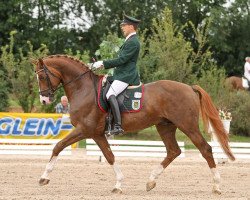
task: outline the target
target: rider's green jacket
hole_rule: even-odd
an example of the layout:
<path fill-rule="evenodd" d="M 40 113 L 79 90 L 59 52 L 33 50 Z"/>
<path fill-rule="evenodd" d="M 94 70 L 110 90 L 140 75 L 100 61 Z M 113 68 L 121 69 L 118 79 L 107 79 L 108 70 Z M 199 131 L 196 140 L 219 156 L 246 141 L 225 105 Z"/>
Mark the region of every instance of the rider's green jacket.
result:
<path fill-rule="evenodd" d="M 138 71 L 136 65 L 139 54 L 140 48 L 140 43 L 138 38 L 136 34 L 131 36 L 130 36 L 120 48 L 119 52 L 118 53 L 118 57 L 114 59 L 108 60 L 104 60 L 103 63 L 105 69 L 114 68 L 114 72 L 112 77 L 110 78 L 113 80 L 119 80 L 127 83 L 130 85 L 138 85 L 140 84 L 140 80 Z"/>

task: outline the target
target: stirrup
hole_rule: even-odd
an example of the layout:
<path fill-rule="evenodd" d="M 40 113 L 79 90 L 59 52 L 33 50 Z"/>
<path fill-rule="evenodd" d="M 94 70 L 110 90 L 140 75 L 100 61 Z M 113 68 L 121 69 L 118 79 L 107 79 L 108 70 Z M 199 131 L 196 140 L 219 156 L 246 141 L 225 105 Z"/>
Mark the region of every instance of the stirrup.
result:
<path fill-rule="evenodd" d="M 108 136 L 115 135 L 123 135 L 124 131 L 121 127 L 120 125 L 115 124 L 114 127 L 114 129 L 109 131 L 110 132 L 105 133 L 107 132 L 104 133 Z"/>

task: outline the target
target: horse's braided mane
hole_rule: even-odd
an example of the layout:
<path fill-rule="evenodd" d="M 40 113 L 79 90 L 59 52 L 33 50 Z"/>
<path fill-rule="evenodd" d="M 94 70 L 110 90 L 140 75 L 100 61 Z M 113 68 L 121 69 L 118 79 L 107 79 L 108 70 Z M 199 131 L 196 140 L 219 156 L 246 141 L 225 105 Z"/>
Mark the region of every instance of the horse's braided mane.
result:
<path fill-rule="evenodd" d="M 77 58 L 72 56 L 60 54 L 55 54 L 57 55 L 51 55 L 44 58 L 44 59 L 49 58 L 57 58 L 58 57 L 63 58 L 67 58 L 72 60 L 81 64 L 82 66 L 87 67 L 86 64 L 81 61 Z"/>

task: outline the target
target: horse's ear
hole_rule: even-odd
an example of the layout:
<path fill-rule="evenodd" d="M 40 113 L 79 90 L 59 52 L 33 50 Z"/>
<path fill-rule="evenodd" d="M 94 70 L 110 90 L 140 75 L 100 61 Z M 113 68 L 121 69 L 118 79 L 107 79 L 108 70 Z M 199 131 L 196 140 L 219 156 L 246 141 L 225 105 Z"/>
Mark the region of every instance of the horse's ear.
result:
<path fill-rule="evenodd" d="M 40 58 L 38 60 L 40 64 L 40 65 L 44 65 L 43 60 L 44 59 Z"/>
<path fill-rule="evenodd" d="M 37 65 L 38 61 L 37 59 L 31 58 L 30 57 L 30 61 L 33 65 Z"/>

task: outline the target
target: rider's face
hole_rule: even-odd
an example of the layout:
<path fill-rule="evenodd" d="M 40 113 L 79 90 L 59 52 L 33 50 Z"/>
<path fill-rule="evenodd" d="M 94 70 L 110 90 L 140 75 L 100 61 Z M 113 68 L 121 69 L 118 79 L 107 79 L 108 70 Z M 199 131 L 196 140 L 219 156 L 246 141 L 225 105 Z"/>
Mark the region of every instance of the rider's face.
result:
<path fill-rule="evenodd" d="M 134 28 L 134 26 L 129 24 L 123 24 L 120 26 L 124 36 L 126 37 L 131 33 L 135 31 Z"/>

